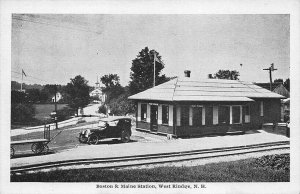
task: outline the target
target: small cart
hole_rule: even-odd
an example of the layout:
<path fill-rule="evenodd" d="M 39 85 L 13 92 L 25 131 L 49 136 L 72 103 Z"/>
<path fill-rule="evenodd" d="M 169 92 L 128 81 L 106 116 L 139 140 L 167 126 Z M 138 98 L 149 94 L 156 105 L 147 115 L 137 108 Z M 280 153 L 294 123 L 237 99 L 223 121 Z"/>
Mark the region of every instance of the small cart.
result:
<path fill-rule="evenodd" d="M 47 145 L 50 141 L 50 125 L 46 126 L 45 124 L 44 129 L 44 138 L 42 139 L 21 140 L 19 141 L 11 141 L 10 158 L 12 158 L 15 154 L 15 145 L 21 145 L 28 144 L 32 144 L 31 149 L 35 154 L 46 153 L 48 153 L 49 149 L 48 145 Z"/>

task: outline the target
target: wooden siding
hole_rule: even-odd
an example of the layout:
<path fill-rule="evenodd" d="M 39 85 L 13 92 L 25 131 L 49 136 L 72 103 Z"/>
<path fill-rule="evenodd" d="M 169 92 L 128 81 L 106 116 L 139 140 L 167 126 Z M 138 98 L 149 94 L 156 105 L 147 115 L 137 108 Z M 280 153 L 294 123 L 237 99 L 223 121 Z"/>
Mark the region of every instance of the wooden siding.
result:
<path fill-rule="evenodd" d="M 142 128 L 140 129 L 150 130 L 150 123 L 145 122 L 141 121 L 137 121 L 136 124 L 136 128 Z"/>
<path fill-rule="evenodd" d="M 226 134 L 227 132 L 244 131 L 249 130 L 250 128 L 250 124 L 236 124 L 232 125 L 224 125 L 204 126 L 199 127 L 185 126 L 180 126 L 176 127 L 176 135 L 179 137 L 184 137 L 201 136 L 217 134 Z"/>
<path fill-rule="evenodd" d="M 172 126 L 162 125 L 158 124 L 158 127 L 156 132 L 160 133 L 173 134 L 173 128 Z M 150 131 L 150 123 L 144 122 L 138 122 L 137 120 L 136 127 L 137 129 L 141 129 L 145 130 Z"/>
<path fill-rule="evenodd" d="M 173 105 L 169 104 L 169 125 L 163 124 L 158 124 L 157 132 L 160 133 L 173 134 L 179 136 L 198 136 L 214 134 L 224 134 L 228 132 L 241 131 L 252 129 L 260 129 L 263 123 L 270 122 L 280 122 L 280 99 L 265 99 L 255 99 L 255 102 L 216 102 L 189 102 L 177 103 Z M 204 125 L 199 127 L 191 126 L 192 122 L 190 117 L 187 126 L 182 126 L 181 119 L 181 111 L 183 106 L 189 106 L 193 105 L 200 105 L 203 107 L 202 118 L 202 123 L 205 124 L 205 119 L 203 118 L 208 107 L 214 107 L 214 113 L 213 115 L 214 125 Z M 249 106 L 250 118 L 250 122 L 245 124 L 245 112 L 242 110 L 245 108 L 240 108 L 241 116 L 240 114 L 240 119 L 243 122 L 239 124 L 222 124 L 218 123 L 218 119 L 217 110 L 220 105 L 233 106 L 231 105 L 245 106 Z M 137 128 L 139 128 L 150 131 L 150 119 L 146 118 L 148 122 L 137 121 Z M 263 110 L 264 115 L 260 117 L 260 102 L 263 102 L 264 105 Z M 150 115 L 150 110 L 149 101 L 142 101 L 148 104 L 147 117 L 151 116 Z M 159 109 L 159 116 L 158 116 L 161 121 L 161 109 Z M 157 102 L 161 107 L 161 104 L 168 104 L 165 102 Z M 191 116 L 191 109 L 188 109 L 190 114 Z M 175 126 L 170 126 L 171 123 Z M 232 121 L 232 114 L 230 117 Z"/>

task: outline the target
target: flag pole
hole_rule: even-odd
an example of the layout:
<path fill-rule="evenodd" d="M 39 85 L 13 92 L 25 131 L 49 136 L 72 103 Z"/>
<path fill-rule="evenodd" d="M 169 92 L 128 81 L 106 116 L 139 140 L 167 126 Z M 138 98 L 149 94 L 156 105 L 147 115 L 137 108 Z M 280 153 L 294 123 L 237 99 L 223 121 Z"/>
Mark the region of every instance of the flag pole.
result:
<path fill-rule="evenodd" d="M 22 91 L 23 79 L 23 68 L 21 74 L 22 74 L 22 78 L 21 87 L 21 93 L 23 90 Z"/>
<path fill-rule="evenodd" d="M 153 87 L 155 87 L 155 68 L 156 54 L 154 50 L 154 59 L 153 57 L 154 61 L 154 76 Z"/>

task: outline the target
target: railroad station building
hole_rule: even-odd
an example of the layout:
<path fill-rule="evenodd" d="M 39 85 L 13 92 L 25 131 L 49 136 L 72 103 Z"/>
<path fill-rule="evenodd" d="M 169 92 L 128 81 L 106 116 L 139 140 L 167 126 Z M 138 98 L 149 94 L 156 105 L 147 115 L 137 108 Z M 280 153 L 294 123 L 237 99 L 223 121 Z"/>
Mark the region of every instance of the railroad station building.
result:
<path fill-rule="evenodd" d="M 162 134 L 170 134 L 177 137 L 190 136 L 200 136 L 212 134 L 222 134 L 242 132 L 251 129 L 260 129 L 263 123 L 276 122 L 280 122 L 281 112 L 281 100 L 285 97 L 258 86 L 250 82 L 235 80 L 213 79 L 193 79 L 188 76 L 174 79 L 167 82 L 129 97 L 129 99 L 134 100 L 137 106 L 136 119 L 136 130 L 145 131 Z"/>

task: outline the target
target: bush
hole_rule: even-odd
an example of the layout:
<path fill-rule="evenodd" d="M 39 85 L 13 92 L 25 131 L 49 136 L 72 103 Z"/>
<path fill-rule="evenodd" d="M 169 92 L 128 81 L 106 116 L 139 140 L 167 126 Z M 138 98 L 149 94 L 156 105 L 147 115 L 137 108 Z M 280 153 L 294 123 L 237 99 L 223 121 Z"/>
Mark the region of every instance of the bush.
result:
<path fill-rule="evenodd" d="M 288 154 L 282 154 L 280 155 L 276 154 L 274 155 L 268 155 L 255 159 L 254 164 L 254 166 L 259 167 L 265 167 L 277 170 L 282 170 L 289 171 L 290 169 L 290 155 Z"/>
<path fill-rule="evenodd" d="M 31 104 L 24 104 L 18 103 L 14 103 L 12 104 L 11 105 L 11 122 L 13 123 L 18 122 L 22 122 L 26 123 L 34 120 L 35 110 L 34 106 Z"/>
<path fill-rule="evenodd" d="M 124 94 L 119 97 L 110 101 L 109 105 L 111 112 L 111 114 L 120 115 L 125 115 L 129 113 L 134 113 L 135 111 L 135 107 L 133 102 L 128 100 L 128 96 L 125 94 Z"/>
<path fill-rule="evenodd" d="M 107 109 L 105 105 L 101 105 L 98 110 L 98 113 L 101 113 L 106 114 L 107 113 Z"/>
<path fill-rule="evenodd" d="M 57 110 L 57 115 L 58 121 L 61 121 L 66 120 L 70 118 L 74 115 L 74 110 L 73 110 L 68 107 L 65 107 L 59 110 Z"/>

